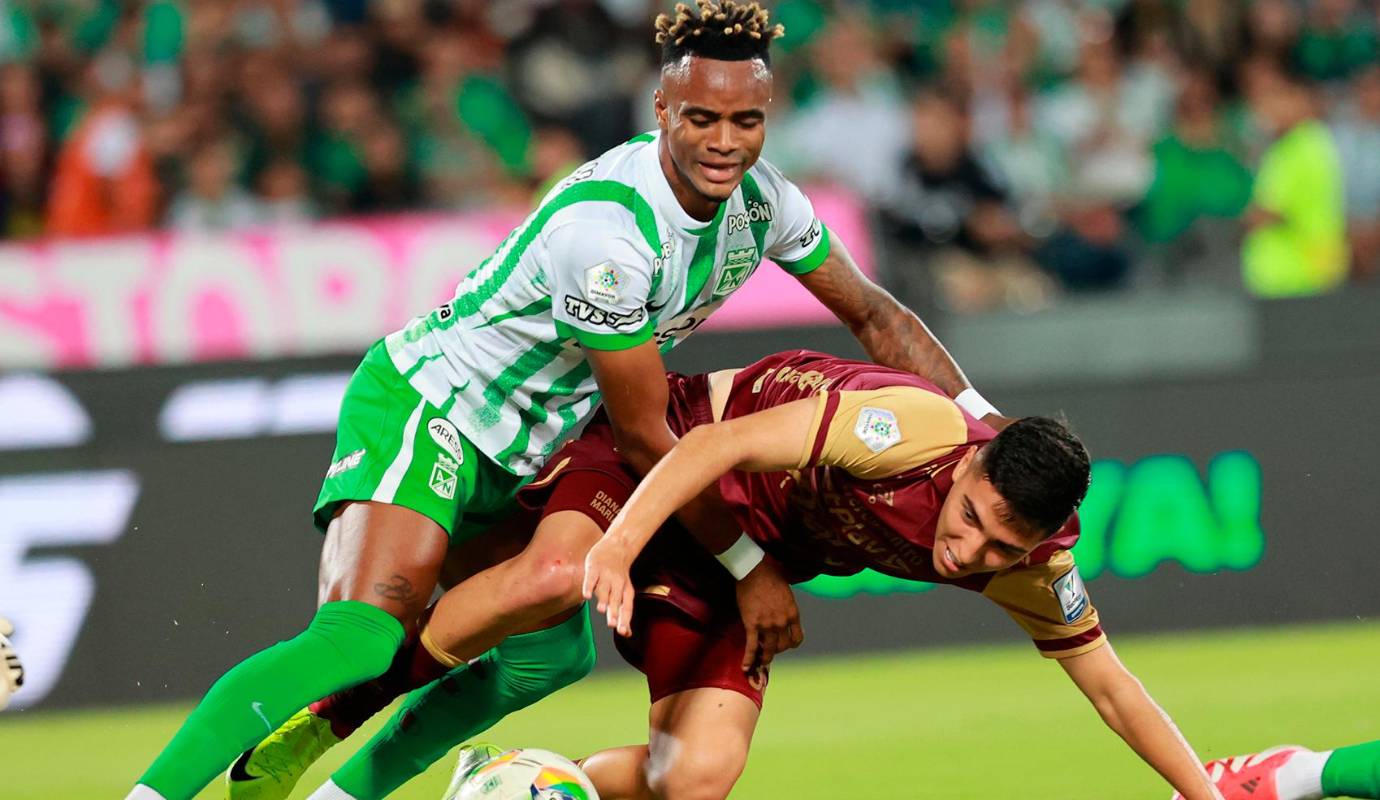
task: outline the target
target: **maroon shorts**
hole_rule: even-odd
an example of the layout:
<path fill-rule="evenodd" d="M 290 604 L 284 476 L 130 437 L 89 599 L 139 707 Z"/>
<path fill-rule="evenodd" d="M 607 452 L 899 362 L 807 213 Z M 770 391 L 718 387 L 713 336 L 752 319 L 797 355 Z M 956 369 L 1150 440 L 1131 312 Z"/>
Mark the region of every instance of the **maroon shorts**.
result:
<path fill-rule="evenodd" d="M 739 692 L 761 707 L 767 675 L 745 674 L 740 667 L 747 637 L 736 605 L 735 584 L 728 572 L 681 527 L 672 521 L 660 529 L 633 565 L 632 578 L 638 589 L 631 637 L 615 637 L 616 646 L 624 659 L 647 676 L 651 702 L 692 688 L 721 688 Z M 547 515 L 561 511 L 579 511 L 605 530 L 637 485 L 638 475 L 618 457 L 609 423 L 601 415 L 591 422 L 581 437 L 568 443 L 548 460 L 547 466 L 518 495 L 519 503 Z M 707 382 L 701 377 L 670 376 L 672 395 L 668 418 L 677 434 L 709 421 Z"/>

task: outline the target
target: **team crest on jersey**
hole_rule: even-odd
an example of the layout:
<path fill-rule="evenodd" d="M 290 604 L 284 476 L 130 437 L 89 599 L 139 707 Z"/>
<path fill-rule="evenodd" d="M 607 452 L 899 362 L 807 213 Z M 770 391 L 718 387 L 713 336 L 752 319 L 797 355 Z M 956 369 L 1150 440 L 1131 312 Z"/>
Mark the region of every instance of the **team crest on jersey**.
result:
<path fill-rule="evenodd" d="M 591 300 L 614 304 L 620 301 L 627 283 L 627 276 L 611 262 L 606 262 L 587 269 L 585 275 L 586 279 L 585 296 Z"/>
<path fill-rule="evenodd" d="M 1088 598 L 1084 584 L 1076 566 L 1067 573 L 1055 581 L 1052 585 L 1055 595 L 1058 600 L 1065 624 L 1070 624 L 1082 617 L 1088 605 Z"/>
<path fill-rule="evenodd" d="M 733 249 L 726 254 L 724 265 L 713 293 L 715 299 L 729 294 L 741 287 L 752 273 L 759 262 L 757 251 L 755 247 Z"/>
<path fill-rule="evenodd" d="M 894 413 L 885 409 L 870 407 L 863 407 L 860 412 L 854 430 L 855 434 L 872 453 L 879 453 L 900 442 L 901 436 L 898 422 Z"/>
<path fill-rule="evenodd" d="M 427 430 L 431 437 L 442 450 L 459 463 L 463 463 L 464 458 L 460 440 L 460 435 L 456 426 L 444 418 L 438 417 L 428 421 Z"/>
<path fill-rule="evenodd" d="M 443 454 L 438 454 L 429 479 L 429 486 L 437 495 L 447 500 L 454 499 L 457 487 L 459 462 Z"/>

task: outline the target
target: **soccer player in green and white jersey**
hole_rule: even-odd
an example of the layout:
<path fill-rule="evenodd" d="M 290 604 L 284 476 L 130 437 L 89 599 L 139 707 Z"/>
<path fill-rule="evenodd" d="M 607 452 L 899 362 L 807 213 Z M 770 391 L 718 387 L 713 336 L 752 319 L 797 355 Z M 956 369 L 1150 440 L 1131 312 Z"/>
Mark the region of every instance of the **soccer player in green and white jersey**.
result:
<path fill-rule="evenodd" d="M 924 375 L 952 396 L 977 399 L 959 368 L 916 316 L 861 275 L 844 248 L 816 219 L 808 199 L 768 163 L 759 161 L 771 97 L 770 41 L 782 32 L 758 5 L 700 0 L 698 12 L 682 7 L 657 23 L 663 50 L 662 82 L 655 99 L 659 127 L 588 162 L 554 188 L 522 225 L 458 286 L 454 299 L 373 345 L 355 374 L 342 403 L 336 450 L 315 509 L 315 522 L 324 533 L 317 614 L 301 634 L 251 656 L 220 678 L 129 794 L 129 800 L 190 799 L 220 771 L 309 703 L 383 673 L 430 598 L 448 548 L 507 512 L 515 492 L 603 400 L 625 458 L 643 473 L 676 443 L 664 417 L 668 399 L 661 354 L 689 335 L 768 258 L 793 274 L 852 330 L 874 361 Z M 768 559 L 739 581 L 740 610 L 764 660 L 800 641 L 798 613 L 779 568 Z M 584 615 L 576 615 L 524 650 L 527 684 L 555 689 L 578 678 L 592 664 L 592 641 Z M 723 552 L 737 536 L 710 497 L 681 515 L 711 553 Z M 501 715 L 532 700 L 501 695 L 481 700 Z M 579 565 L 554 542 L 547 567 Z M 261 775 L 238 761 L 229 778 L 251 782 Z"/>

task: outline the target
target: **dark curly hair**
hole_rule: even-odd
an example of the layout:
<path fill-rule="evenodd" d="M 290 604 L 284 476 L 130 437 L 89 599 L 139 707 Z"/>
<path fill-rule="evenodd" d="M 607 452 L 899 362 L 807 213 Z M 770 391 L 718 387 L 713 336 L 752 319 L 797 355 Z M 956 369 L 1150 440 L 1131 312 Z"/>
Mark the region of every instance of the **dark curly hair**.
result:
<path fill-rule="evenodd" d="M 986 477 L 1005 501 L 1004 517 L 1006 521 L 1046 537 L 1060 529 L 1082 502 L 1090 485 L 1090 457 L 1084 445 L 1063 422 L 1047 417 L 1021 418 L 1004 429 L 980 451 L 980 465 Z"/>
<path fill-rule="evenodd" d="M 662 46 L 662 66 L 673 63 L 688 55 L 728 61 L 759 59 L 770 65 L 769 43 L 784 34 L 784 26 L 770 23 L 769 12 L 756 2 L 740 3 L 733 0 L 696 0 L 697 11 L 683 3 L 676 4 L 674 15 L 661 14 L 655 20 L 656 42 Z"/>

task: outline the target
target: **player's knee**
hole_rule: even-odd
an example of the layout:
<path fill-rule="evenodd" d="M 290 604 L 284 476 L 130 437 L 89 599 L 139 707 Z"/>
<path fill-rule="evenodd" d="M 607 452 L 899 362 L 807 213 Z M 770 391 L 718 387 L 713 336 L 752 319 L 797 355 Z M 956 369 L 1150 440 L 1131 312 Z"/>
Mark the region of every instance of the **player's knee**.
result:
<path fill-rule="evenodd" d="M 725 800 L 740 776 L 746 761 L 746 749 L 732 746 L 710 746 L 689 748 L 653 748 L 648 767 L 648 785 L 657 800 Z M 668 753 L 666 749 L 676 751 Z"/>
<path fill-rule="evenodd" d="M 582 601 L 581 586 L 583 571 L 582 560 L 573 554 L 548 550 L 544 550 L 524 555 L 516 586 L 521 587 L 517 593 L 517 601 L 529 609 L 539 609 L 551 613 L 575 606 Z"/>

